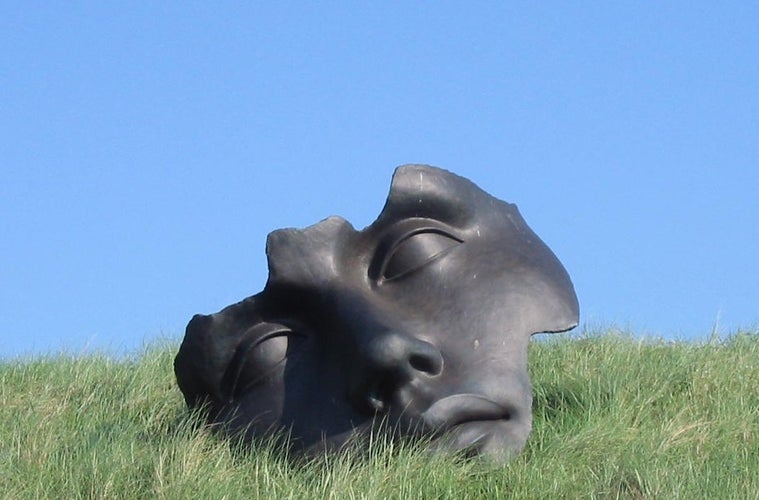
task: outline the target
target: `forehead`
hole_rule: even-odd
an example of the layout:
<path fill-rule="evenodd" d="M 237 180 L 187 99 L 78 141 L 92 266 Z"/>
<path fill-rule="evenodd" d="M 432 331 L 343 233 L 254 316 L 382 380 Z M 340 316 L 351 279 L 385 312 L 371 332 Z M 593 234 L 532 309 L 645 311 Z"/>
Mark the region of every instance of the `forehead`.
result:
<path fill-rule="evenodd" d="M 512 237 L 512 246 L 527 235 L 527 230 L 515 206 L 492 197 L 468 180 L 441 169 L 419 165 L 410 165 L 396 169 L 387 201 L 376 221 L 362 231 L 356 231 L 350 223 L 339 217 L 331 217 L 304 229 L 282 229 L 270 233 L 267 240 L 267 252 L 270 273 L 269 284 L 309 284 L 315 286 L 326 285 L 342 274 L 345 262 L 358 262 L 373 251 L 385 233 L 400 222 L 409 220 L 434 221 L 462 231 L 473 228 L 486 228 L 496 222 L 499 226 L 499 238 Z"/>
<path fill-rule="evenodd" d="M 434 295 L 445 289 L 448 299 L 455 296 L 459 310 L 470 317 L 486 313 L 509 313 L 521 318 L 528 333 L 562 331 L 576 325 L 579 309 L 573 285 L 566 271 L 554 254 L 525 223 L 515 205 L 494 198 L 467 179 L 434 167 L 411 165 L 396 169 L 387 201 L 376 222 L 359 232 L 342 218 L 332 217 L 302 230 L 286 229 L 270 233 L 267 243 L 270 277 L 262 294 L 284 309 L 318 314 L 323 306 L 307 309 L 301 299 L 315 299 L 322 303 L 358 296 L 377 304 L 376 292 L 382 292 L 383 286 L 374 264 L 392 259 L 404 239 L 415 240 L 411 248 L 403 248 L 403 253 L 410 252 L 411 268 L 433 259 L 436 254 L 434 238 L 415 239 L 414 234 L 429 232 L 447 235 L 459 243 L 449 257 L 440 258 L 438 272 L 426 272 L 423 279 L 402 279 L 382 294 L 383 299 L 402 303 L 421 300 L 436 302 L 443 298 Z"/>

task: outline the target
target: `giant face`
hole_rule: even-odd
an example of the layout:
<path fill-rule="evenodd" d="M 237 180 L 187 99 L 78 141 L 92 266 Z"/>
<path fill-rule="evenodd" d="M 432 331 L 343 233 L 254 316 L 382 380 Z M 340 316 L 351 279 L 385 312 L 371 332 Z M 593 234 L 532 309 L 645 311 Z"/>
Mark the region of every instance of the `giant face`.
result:
<path fill-rule="evenodd" d="M 189 406 L 209 404 L 209 418 L 230 432 L 244 432 L 249 438 L 280 430 L 289 431 L 292 449 L 311 451 L 339 448 L 354 437 L 377 431 L 429 437 L 435 448 L 464 451 L 500 460 L 516 454 L 524 445 L 531 428 L 531 389 L 527 369 L 527 345 L 533 333 L 567 331 L 578 324 L 578 302 L 567 272 L 546 245 L 527 226 L 515 206 L 493 198 L 466 179 L 430 166 L 408 165 L 396 170 L 387 202 L 376 222 L 359 232 L 342 218 L 332 217 L 302 230 L 284 229 L 271 232 L 266 244 L 270 276 L 263 291 L 215 314 L 193 316 L 174 364 L 178 382 Z"/>

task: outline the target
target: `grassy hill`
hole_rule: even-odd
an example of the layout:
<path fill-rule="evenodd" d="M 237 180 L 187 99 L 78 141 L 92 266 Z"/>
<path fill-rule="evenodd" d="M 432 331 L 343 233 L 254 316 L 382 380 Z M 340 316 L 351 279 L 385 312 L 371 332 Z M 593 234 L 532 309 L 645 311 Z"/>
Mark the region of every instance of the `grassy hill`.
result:
<path fill-rule="evenodd" d="M 78 357 L 64 355 L 0 362 L 0 498 L 425 498 L 720 498 L 759 498 L 759 332 L 749 332 L 710 344 L 670 343 L 637 340 L 612 334 L 532 342 L 530 360 L 534 389 L 534 429 L 523 455 L 503 467 L 447 456 L 432 456 L 412 446 L 377 442 L 368 459 L 344 454 L 294 466 L 265 445 L 246 450 L 215 437 L 189 416 L 173 378 L 172 361 L 176 345 L 155 345 L 129 360 L 93 355 Z"/>

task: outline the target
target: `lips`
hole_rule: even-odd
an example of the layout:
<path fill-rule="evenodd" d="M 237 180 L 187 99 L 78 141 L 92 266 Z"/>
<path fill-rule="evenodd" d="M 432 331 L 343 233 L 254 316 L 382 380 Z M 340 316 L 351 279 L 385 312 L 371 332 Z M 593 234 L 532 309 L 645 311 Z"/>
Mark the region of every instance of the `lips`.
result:
<path fill-rule="evenodd" d="M 431 429 L 436 439 L 431 446 L 432 450 L 464 451 L 468 454 L 492 456 L 495 462 L 504 462 L 510 451 L 500 453 L 499 449 L 508 450 L 522 445 L 511 443 L 510 433 L 511 421 L 518 414 L 513 408 L 476 394 L 458 394 L 438 400 L 423 413 L 421 418 L 427 428 Z"/>
<path fill-rule="evenodd" d="M 440 399 L 431 405 L 421 416 L 425 425 L 437 432 L 444 432 L 462 423 L 501 420 L 509 420 L 514 412 L 508 407 L 477 394 L 458 394 Z"/>

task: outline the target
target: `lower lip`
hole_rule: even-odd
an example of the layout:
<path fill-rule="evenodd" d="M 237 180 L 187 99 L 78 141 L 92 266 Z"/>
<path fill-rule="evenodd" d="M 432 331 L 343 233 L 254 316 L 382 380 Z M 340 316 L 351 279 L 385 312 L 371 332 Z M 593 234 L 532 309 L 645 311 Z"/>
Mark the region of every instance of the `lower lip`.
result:
<path fill-rule="evenodd" d="M 438 440 L 438 444 L 442 448 L 450 450 L 461 450 L 472 449 L 476 451 L 485 443 L 489 440 L 493 432 L 497 432 L 496 427 L 505 420 L 482 420 L 480 421 L 469 421 L 460 423 L 447 430 Z"/>

